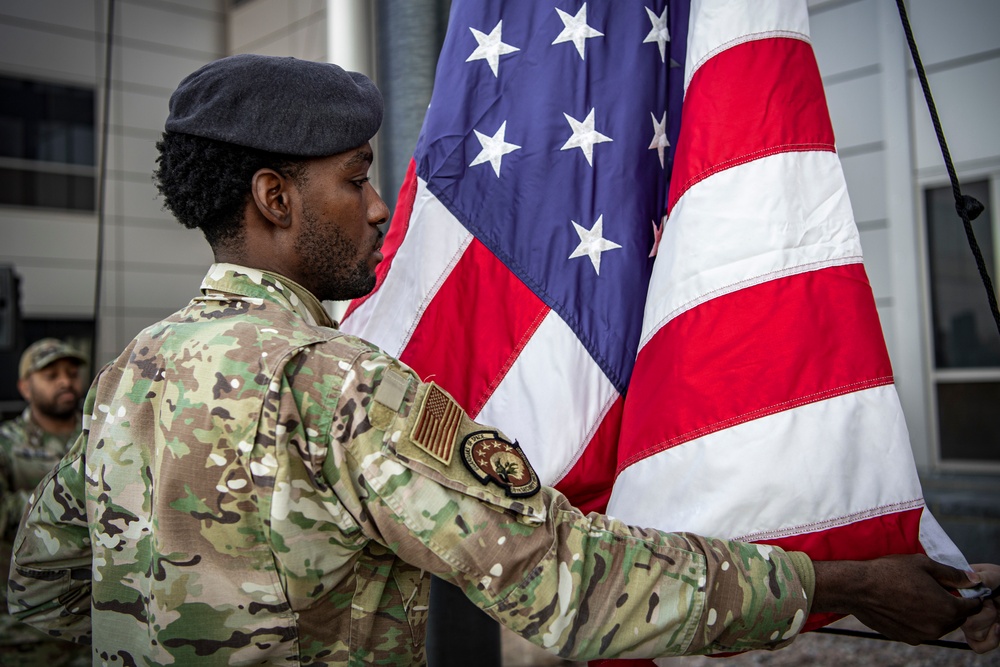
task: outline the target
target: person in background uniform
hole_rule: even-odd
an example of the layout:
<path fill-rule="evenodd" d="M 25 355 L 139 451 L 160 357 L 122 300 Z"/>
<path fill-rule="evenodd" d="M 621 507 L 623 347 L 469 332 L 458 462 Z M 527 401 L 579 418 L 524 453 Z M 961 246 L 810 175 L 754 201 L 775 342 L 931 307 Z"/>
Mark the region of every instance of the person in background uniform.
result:
<path fill-rule="evenodd" d="M 11 550 L 18 524 L 30 493 L 55 466 L 81 432 L 80 400 L 83 394 L 80 368 L 85 358 L 71 346 L 53 337 L 34 342 L 20 357 L 18 390 L 28 405 L 19 416 L 0 424 L 0 570 L 5 584 L 8 577 Z M 74 658 L 87 657 L 87 652 L 68 642 L 50 637 L 18 621 L 7 614 L 7 594 L 4 584 L 0 597 L 0 665 L 40 665 L 51 666 L 71 664 Z M 89 664 L 84 660 L 78 660 L 78 664 Z"/>
<path fill-rule="evenodd" d="M 202 229 L 216 256 L 198 294 L 185 308 L 146 329 L 98 375 L 85 401 L 85 434 L 38 491 L 20 529 L 14 553 L 10 605 L 18 617 L 60 636 L 91 643 L 95 661 L 126 664 L 422 665 L 430 573 L 458 586 L 478 607 L 522 636 L 570 660 L 659 656 L 782 647 L 793 640 L 811 611 L 850 613 L 894 638 L 917 643 L 955 628 L 982 609 L 981 601 L 953 596 L 952 589 L 973 587 L 980 578 L 915 555 L 856 562 L 813 563 L 806 555 L 772 547 L 633 527 L 601 514 L 584 515 L 553 488 L 542 487 L 517 443 L 495 428 L 472 421 L 449 395 L 370 343 L 340 332 L 319 301 L 356 298 L 373 290 L 387 208 L 370 183 L 371 139 L 382 121 L 382 97 L 370 79 L 330 64 L 244 54 L 210 63 L 183 80 L 172 96 L 155 176 L 166 205 L 185 226 Z"/>

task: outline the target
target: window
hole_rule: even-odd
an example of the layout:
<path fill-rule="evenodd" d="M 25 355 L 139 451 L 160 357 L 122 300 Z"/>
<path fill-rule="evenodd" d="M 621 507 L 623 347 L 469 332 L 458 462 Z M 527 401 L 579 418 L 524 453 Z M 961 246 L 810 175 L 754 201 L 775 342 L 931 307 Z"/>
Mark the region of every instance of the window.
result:
<path fill-rule="evenodd" d="M 0 76 L 0 204 L 88 211 L 95 210 L 95 129 L 94 90 L 86 88 L 33 81 Z"/>
<path fill-rule="evenodd" d="M 1000 405 L 1000 335 L 992 316 L 980 276 L 966 238 L 962 222 L 955 210 L 954 198 L 950 186 L 926 189 L 925 193 L 933 322 L 934 367 L 940 452 L 942 461 L 1000 461 L 1000 422 L 997 417 L 996 406 Z M 990 181 L 985 180 L 963 184 L 963 191 L 983 203 L 987 209 L 972 225 L 991 278 L 996 281 L 998 236 L 991 204 Z"/>

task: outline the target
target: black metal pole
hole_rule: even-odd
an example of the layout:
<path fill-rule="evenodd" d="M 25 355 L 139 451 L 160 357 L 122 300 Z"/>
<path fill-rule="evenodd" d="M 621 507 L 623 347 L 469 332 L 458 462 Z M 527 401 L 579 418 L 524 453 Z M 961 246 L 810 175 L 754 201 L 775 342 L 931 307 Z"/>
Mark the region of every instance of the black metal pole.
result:
<path fill-rule="evenodd" d="M 430 597 L 430 609 L 426 643 L 428 667 L 501 667 L 502 657 L 499 624 L 472 604 L 457 587 L 434 577 L 432 581 Z"/>
<path fill-rule="evenodd" d="M 93 305 L 94 326 L 90 352 L 90 368 L 91 376 L 96 376 L 98 366 L 97 354 L 100 325 L 100 309 L 102 285 L 105 223 L 106 213 L 106 190 L 111 89 L 114 14 L 115 0 L 107 0 L 107 17 L 105 37 L 105 60 L 103 106 L 101 128 L 101 142 L 98 181 L 98 222 L 95 270 L 95 285 Z"/>

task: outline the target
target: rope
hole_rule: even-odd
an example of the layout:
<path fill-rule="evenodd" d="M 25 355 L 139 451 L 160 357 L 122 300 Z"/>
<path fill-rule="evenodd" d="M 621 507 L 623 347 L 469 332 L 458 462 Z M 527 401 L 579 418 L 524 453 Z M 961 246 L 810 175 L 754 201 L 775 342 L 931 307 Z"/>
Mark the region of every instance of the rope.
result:
<path fill-rule="evenodd" d="M 945 138 L 923 65 L 918 52 L 904 5 L 904 0 L 896 0 L 904 31 L 930 114 L 950 179 L 957 212 L 963 222 L 967 239 L 973 254 L 983 283 L 987 293 L 987 298 L 999 334 L 1000 332 L 1000 313 L 993 284 L 988 274 L 983 256 L 974 234 L 971 224 L 984 210 L 983 204 L 971 196 L 962 194 L 959 182 Z"/>
<path fill-rule="evenodd" d="M 880 640 L 887 641 L 895 641 L 879 633 L 827 627 L 816 629 L 815 632 L 828 634 Z M 972 650 L 968 644 L 961 642 L 946 640 L 928 640 L 920 644 L 954 649 L 967 650 Z"/>

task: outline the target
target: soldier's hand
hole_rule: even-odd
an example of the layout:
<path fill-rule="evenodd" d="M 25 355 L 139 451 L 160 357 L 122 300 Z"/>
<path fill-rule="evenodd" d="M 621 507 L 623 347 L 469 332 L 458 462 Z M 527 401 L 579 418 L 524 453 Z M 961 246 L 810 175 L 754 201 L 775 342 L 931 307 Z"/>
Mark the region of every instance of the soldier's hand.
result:
<path fill-rule="evenodd" d="M 867 626 L 893 639 L 915 645 L 927 640 L 935 639 L 959 627 L 970 617 L 981 611 L 982 600 L 962 598 L 953 594 L 950 590 L 975 587 L 979 583 L 961 570 L 938 563 L 923 555 L 896 555 L 865 561 L 815 561 L 816 583 L 813 611 L 852 614 Z"/>
<path fill-rule="evenodd" d="M 961 626 L 968 644 L 976 653 L 984 653 L 996 649 L 1000 643 L 1000 596 L 1000 565 L 990 564 L 973 564 L 972 568 L 981 578 L 984 586 L 993 590 L 990 598 L 984 601 L 983 607 L 980 612 L 972 616 Z"/>

